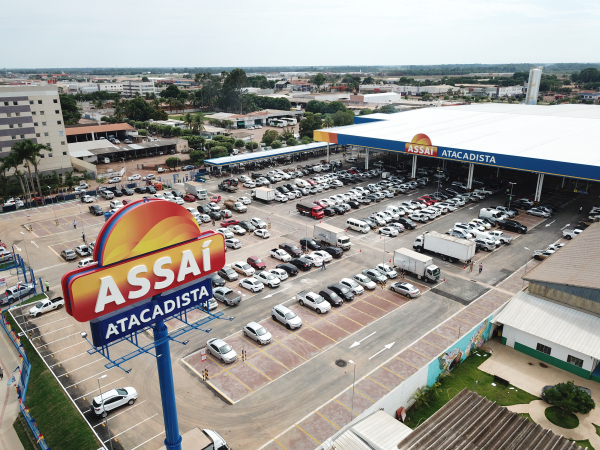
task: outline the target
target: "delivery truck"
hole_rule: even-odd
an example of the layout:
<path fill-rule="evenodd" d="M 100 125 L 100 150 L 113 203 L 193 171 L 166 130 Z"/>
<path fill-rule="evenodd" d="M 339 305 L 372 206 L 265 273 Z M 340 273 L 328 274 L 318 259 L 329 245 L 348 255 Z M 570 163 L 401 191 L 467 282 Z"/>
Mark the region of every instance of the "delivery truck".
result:
<path fill-rule="evenodd" d="M 269 203 L 273 201 L 275 197 L 275 190 L 264 187 L 259 187 L 251 190 L 251 194 L 252 198 L 265 203 Z"/>
<path fill-rule="evenodd" d="M 414 242 L 413 247 L 417 252 L 429 251 L 440 256 L 443 261 L 453 262 L 459 260 L 469 263 L 475 254 L 476 248 L 476 243 L 469 240 L 443 234 L 433 231 L 422 233 Z"/>
<path fill-rule="evenodd" d="M 394 251 L 393 265 L 398 269 L 396 270 L 408 272 L 418 277 L 417 278 L 426 282 L 435 282 L 439 280 L 440 274 L 440 269 L 434 264 L 431 256 L 426 256 L 409 249 L 401 248 Z"/>
<path fill-rule="evenodd" d="M 187 194 L 193 195 L 199 200 L 203 200 L 207 199 L 207 193 L 202 183 L 195 181 L 189 181 L 184 183 L 184 187 Z"/>
<path fill-rule="evenodd" d="M 315 219 L 321 219 L 324 217 L 324 213 L 323 208 L 317 205 L 311 205 L 298 203 L 295 207 L 300 214 L 313 217 Z"/>
<path fill-rule="evenodd" d="M 341 229 L 325 223 L 321 223 L 314 226 L 313 238 L 325 244 L 342 248 L 343 250 L 347 250 L 351 248 L 352 244 L 348 235 L 348 233 Z"/>

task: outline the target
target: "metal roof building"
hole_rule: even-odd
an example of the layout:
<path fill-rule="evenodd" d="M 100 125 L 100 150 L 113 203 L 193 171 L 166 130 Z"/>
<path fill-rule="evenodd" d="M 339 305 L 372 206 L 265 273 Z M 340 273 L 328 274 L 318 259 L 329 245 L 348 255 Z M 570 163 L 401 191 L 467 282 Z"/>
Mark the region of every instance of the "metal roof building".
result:
<path fill-rule="evenodd" d="M 289 155 L 326 148 L 328 144 L 317 142 L 304 145 L 300 145 L 264 151 L 259 150 L 254 152 L 225 157 L 209 159 L 204 161 L 206 166 L 215 166 L 217 167 L 256 161 L 276 157 Z"/>
<path fill-rule="evenodd" d="M 592 105 L 576 104 L 549 106 L 539 106 L 487 103 L 479 104 L 419 109 L 396 114 L 380 114 L 361 117 L 358 124 L 315 131 L 314 136 L 315 141 L 358 146 L 418 156 L 450 160 L 581 179 L 600 181 L 600 109 Z"/>
<path fill-rule="evenodd" d="M 398 444 L 397 448 L 401 450 L 481 450 L 485 449 L 504 450 L 584 450 L 580 446 L 507 409 L 465 388 Z"/>

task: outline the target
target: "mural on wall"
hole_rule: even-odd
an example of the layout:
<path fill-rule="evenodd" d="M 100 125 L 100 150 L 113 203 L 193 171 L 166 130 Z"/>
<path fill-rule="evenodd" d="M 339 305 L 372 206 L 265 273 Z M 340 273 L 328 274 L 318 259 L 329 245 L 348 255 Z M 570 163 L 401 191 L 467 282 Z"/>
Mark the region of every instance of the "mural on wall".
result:
<path fill-rule="evenodd" d="M 491 326 L 491 321 L 492 317 L 490 316 L 470 332 L 465 335 L 444 352 L 435 360 L 430 363 L 428 371 L 428 384 L 429 386 L 436 382 L 438 377 L 442 374 L 448 373 L 454 369 L 458 364 L 471 354 L 473 350 L 480 347 L 490 338 Z"/>

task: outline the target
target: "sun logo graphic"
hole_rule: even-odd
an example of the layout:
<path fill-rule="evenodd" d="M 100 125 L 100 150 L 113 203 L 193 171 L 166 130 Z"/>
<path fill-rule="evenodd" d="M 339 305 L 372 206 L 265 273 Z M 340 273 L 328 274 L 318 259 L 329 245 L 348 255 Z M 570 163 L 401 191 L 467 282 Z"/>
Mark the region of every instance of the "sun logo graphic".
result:
<path fill-rule="evenodd" d="M 438 148 L 432 145 L 430 138 L 424 134 L 420 133 L 415 135 L 410 143 L 405 143 L 405 152 L 420 155 L 433 157 L 437 157 Z"/>

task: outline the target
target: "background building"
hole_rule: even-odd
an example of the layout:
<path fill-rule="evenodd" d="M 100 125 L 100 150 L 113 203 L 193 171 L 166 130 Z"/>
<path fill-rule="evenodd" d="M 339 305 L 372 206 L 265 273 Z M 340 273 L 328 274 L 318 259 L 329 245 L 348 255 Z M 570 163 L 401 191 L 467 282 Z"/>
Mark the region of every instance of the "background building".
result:
<path fill-rule="evenodd" d="M 134 97 L 138 94 L 141 96 L 145 96 L 147 94 L 155 94 L 156 90 L 153 82 L 147 82 L 127 80 L 122 82 L 123 91 L 122 95 L 129 98 Z"/>
<path fill-rule="evenodd" d="M 60 174 L 67 170 L 72 170 L 70 159 L 67 147 L 67 140 L 57 86 L 49 84 L 40 86 L 0 86 L 0 157 L 7 156 L 13 144 L 25 139 L 30 139 L 34 142 L 46 145 L 53 149 L 49 151 L 44 151 L 40 154 L 41 160 L 38 169 L 41 173 L 55 171 Z"/>

